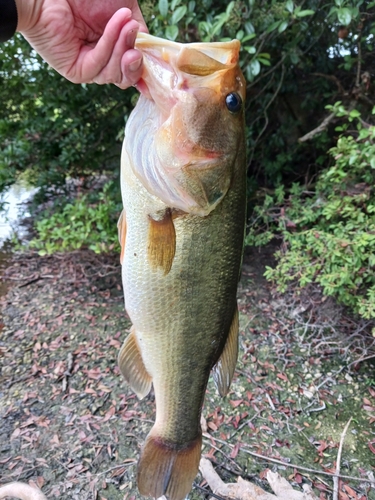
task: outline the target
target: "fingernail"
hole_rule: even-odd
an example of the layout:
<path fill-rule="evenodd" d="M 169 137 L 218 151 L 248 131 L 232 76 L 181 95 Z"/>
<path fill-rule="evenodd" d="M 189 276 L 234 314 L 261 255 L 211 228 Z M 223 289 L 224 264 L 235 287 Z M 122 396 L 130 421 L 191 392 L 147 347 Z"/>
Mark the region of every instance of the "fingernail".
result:
<path fill-rule="evenodd" d="M 139 59 L 129 64 L 129 66 L 128 66 L 130 71 L 135 72 L 139 69 L 142 63 L 142 59 Z"/>
<path fill-rule="evenodd" d="M 133 48 L 135 43 L 136 38 L 138 33 L 138 27 L 137 29 L 133 29 L 129 31 L 126 38 L 126 42 L 128 46 Z"/>

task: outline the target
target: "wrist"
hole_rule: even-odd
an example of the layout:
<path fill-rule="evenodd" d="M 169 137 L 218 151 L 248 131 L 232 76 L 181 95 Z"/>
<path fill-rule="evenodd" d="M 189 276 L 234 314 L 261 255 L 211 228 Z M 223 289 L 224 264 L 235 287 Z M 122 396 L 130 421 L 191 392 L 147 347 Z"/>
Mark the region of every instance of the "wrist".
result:
<path fill-rule="evenodd" d="M 34 26 L 37 21 L 38 14 L 37 14 L 40 2 L 41 1 L 35 0 L 15 0 L 16 6 L 17 6 L 18 18 L 17 31 L 23 33 L 24 33 Z"/>

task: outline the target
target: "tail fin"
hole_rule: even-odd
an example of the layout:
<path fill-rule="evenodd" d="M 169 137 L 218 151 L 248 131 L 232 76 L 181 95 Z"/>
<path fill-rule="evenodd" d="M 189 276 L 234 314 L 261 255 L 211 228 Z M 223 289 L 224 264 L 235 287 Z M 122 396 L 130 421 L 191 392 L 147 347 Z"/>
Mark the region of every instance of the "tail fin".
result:
<path fill-rule="evenodd" d="M 182 446 L 177 446 L 167 442 L 160 437 L 150 433 L 145 442 L 138 465 L 137 480 L 139 492 L 145 496 L 151 496 L 155 498 L 159 498 L 165 494 L 169 500 L 183 500 L 190 491 L 192 486 L 192 483 L 198 472 L 199 464 L 201 453 L 202 438 L 201 434 L 194 440 Z"/>

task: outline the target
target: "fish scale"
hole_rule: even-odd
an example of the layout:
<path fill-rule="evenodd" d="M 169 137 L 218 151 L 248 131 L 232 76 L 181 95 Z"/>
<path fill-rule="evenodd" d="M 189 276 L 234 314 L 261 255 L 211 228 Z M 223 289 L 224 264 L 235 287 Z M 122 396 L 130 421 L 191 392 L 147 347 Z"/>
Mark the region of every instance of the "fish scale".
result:
<path fill-rule="evenodd" d="M 243 106 L 235 113 L 227 109 L 225 99 L 228 92 L 234 92 L 244 101 L 245 85 L 237 62 L 239 46 L 237 41 L 219 44 L 180 44 L 141 34 L 136 45 L 144 54 L 144 73 L 140 86 L 141 96 L 126 126 L 121 169 L 121 183 L 124 211 L 119 223 L 125 305 L 133 326 L 119 354 L 120 371 L 139 397 L 145 397 L 153 384 L 156 404 L 156 419 L 143 447 L 138 465 L 137 482 L 141 494 L 156 497 L 165 495 L 171 500 L 182 500 L 190 490 L 198 469 L 201 450 L 200 417 L 208 378 L 212 369 L 219 391 L 223 396 L 228 391 L 237 357 L 238 341 L 238 318 L 236 293 L 241 263 L 245 221 L 246 191 L 246 172 Z M 211 97 L 208 102 L 200 103 L 199 98 L 205 88 Z M 167 158 L 173 158 L 173 168 L 162 162 Z M 184 119 L 192 115 L 189 106 L 195 107 L 194 120 Z M 163 77 L 162 71 L 175 74 L 175 78 Z M 165 109 L 165 102 L 176 102 L 170 109 Z M 154 75 L 158 57 L 161 66 Z M 156 141 L 165 140 L 162 146 Z"/>

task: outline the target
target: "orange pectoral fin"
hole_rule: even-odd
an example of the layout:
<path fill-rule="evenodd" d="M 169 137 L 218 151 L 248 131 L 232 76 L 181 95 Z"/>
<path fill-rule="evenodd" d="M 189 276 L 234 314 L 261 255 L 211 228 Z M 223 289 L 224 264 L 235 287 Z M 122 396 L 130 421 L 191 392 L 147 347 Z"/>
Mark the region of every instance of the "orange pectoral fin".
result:
<path fill-rule="evenodd" d="M 148 248 L 148 258 L 152 268 L 161 268 L 164 272 L 164 274 L 168 274 L 172 266 L 176 248 L 176 235 L 171 210 L 167 209 L 160 220 L 156 220 L 150 216 L 149 217 Z"/>
<path fill-rule="evenodd" d="M 125 252 L 126 230 L 126 219 L 125 210 L 122 210 L 122 211 L 117 224 L 118 230 L 118 237 L 121 248 L 120 258 L 120 262 L 122 265 Z"/>

